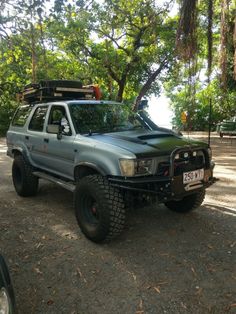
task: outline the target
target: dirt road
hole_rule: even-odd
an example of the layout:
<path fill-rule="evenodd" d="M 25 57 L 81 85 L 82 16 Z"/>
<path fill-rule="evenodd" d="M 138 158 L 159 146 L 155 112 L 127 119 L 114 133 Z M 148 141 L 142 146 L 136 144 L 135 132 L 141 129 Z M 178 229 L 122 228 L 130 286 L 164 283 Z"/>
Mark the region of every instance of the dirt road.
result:
<path fill-rule="evenodd" d="M 204 205 L 196 211 L 185 215 L 179 215 L 168 210 L 163 206 L 153 206 L 128 214 L 128 226 L 120 238 L 107 245 L 96 245 L 85 239 L 78 228 L 74 215 L 72 203 L 72 194 L 50 183 L 42 182 L 37 197 L 21 198 L 16 195 L 11 180 L 11 161 L 5 154 L 6 149 L 4 139 L 0 142 L 0 250 L 8 261 L 15 289 L 18 310 L 20 314 L 43 313 L 105 314 L 118 313 L 126 314 L 163 313 L 202 313 L 236 313 L 236 226 L 236 139 L 232 142 L 228 139 L 221 140 L 215 137 L 212 144 L 216 165 L 215 174 L 221 180 L 209 189 Z"/>

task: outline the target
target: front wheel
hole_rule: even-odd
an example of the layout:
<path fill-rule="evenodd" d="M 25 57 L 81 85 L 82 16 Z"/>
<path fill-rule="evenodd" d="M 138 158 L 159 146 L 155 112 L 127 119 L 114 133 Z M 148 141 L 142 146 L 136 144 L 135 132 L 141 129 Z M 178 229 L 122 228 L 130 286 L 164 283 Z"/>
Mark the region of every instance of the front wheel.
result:
<path fill-rule="evenodd" d="M 170 201 L 165 203 L 165 206 L 169 209 L 173 211 L 181 213 L 185 213 L 193 210 L 197 208 L 203 203 L 205 196 L 205 190 L 202 190 L 194 194 L 189 195 L 185 197 L 181 200 L 177 201 Z"/>
<path fill-rule="evenodd" d="M 74 197 L 76 217 L 80 227 L 85 236 L 94 242 L 100 242 L 107 241 L 119 235 L 123 231 L 125 220 L 125 213 L 123 197 L 119 190 L 111 186 L 108 181 L 104 177 L 97 175 L 91 175 L 81 179 L 77 184 Z"/>

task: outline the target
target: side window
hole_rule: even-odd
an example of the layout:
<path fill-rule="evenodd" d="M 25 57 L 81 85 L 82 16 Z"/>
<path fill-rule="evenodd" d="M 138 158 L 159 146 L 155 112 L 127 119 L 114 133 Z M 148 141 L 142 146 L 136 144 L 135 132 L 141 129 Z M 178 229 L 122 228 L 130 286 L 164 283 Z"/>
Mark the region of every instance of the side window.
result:
<path fill-rule="evenodd" d="M 57 125 L 61 127 L 62 133 L 63 135 L 67 135 L 68 136 L 72 135 L 71 129 L 69 124 L 65 109 L 63 106 L 52 106 L 51 111 L 49 117 L 48 124 L 51 125 Z"/>
<path fill-rule="evenodd" d="M 18 108 L 16 112 L 12 121 L 12 126 L 17 126 L 22 127 L 24 126 L 29 115 L 31 111 L 32 106 L 31 108 L 28 104 L 28 106 L 23 106 Z"/>
<path fill-rule="evenodd" d="M 62 117 L 66 117 L 65 108 L 61 106 L 52 106 L 49 118 L 48 124 L 59 125 L 60 125 Z"/>
<path fill-rule="evenodd" d="M 43 130 L 44 123 L 48 107 L 44 106 L 40 107 L 38 107 L 34 113 L 29 125 L 29 130 L 37 131 L 42 132 Z"/>

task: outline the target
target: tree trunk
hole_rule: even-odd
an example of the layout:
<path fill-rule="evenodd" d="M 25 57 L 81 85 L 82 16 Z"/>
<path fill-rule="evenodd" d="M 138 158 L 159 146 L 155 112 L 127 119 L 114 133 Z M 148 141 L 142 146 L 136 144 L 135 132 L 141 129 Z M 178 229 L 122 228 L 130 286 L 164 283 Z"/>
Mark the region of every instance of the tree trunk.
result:
<path fill-rule="evenodd" d="M 138 110 L 138 107 L 141 101 L 141 100 L 146 94 L 151 87 L 152 83 L 156 80 L 157 76 L 160 74 L 163 69 L 167 64 L 167 60 L 164 60 L 159 66 L 157 70 L 152 73 L 144 84 L 140 90 L 140 91 L 137 97 L 133 106 L 133 110 L 136 111 Z"/>
<path fill-rule="evenodd" d="M 32 83 L 35 83 L 36 81 L 36 53 L 35 40 L 34 27 L 32 23 L 31 24 L 31 50 L 32 66 Z"/>
<path fill-rule="evenodd" d="M 236 18 L 235 16 L 234 27 L 233 41 L 234 43 L 234 78 L 236 81 Z"/>
<path fill-rule="evenodd" d="M 220 53 L 220 59 L 221 79 L 221 84 L 223 89 L 225 90 L 227 86 L 227 44 L 228 40 L 227 36 L 228 28 L 228 0 L 222 0 L 221 7 L 221 31 Z"/>
<path fill-rule="evenodd" d="M 119 88 L 116 99 L 117 101 L 122 102 L 123 98 L 124 89 L 125 89 L 126 80 L 124 81 L 120 81 L 119 84 Z"/>
<path fill-rule="evenodd" d="M 208 81 L 210 84 L 210 80 L 212 69 L 212 45 L 213 41 L 212 30 L 213 12 L 213 0 L 208 0 L 208 26 L 207 30 L 208 48 Z"/>

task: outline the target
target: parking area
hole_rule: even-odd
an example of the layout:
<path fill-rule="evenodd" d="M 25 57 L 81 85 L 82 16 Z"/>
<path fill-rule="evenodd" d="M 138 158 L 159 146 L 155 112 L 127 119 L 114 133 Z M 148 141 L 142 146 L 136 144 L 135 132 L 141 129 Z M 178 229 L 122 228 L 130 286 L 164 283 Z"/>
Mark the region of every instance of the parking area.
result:
<path fill-rule="evenodd" d="M 128 213 L 127 224 L 124 233 L 116 240 L 106 245 L 97 245 L 89 241 L 81 234 L 74 216 L 72 194 L 51 183 L 41 181 L 38 196 L 29 198 L 21 198 L 16 195 L 11 180 L 11 159 L 6 156 L 5 139 L 0 139 L 0 251 L 7 259 L 12 277 L 19 314 L 42 313 L 89 314 L 102 313 L 106 314 L 115 313 L 137 314 L 148 313 L 236 313 L 236 223 L 236 139 L 225 138 L 221 139 L 213 133 L 212 144 L 214 159 L 216 163 L 215 174 L 220 180 L 213 186 L 209 188 L 205 202 L 197 211 L 183 215 L 169 211 L 162 205 L 155 205 Z M 205 133 L 190 135 L 198 138 L 207 138 Z"/>

